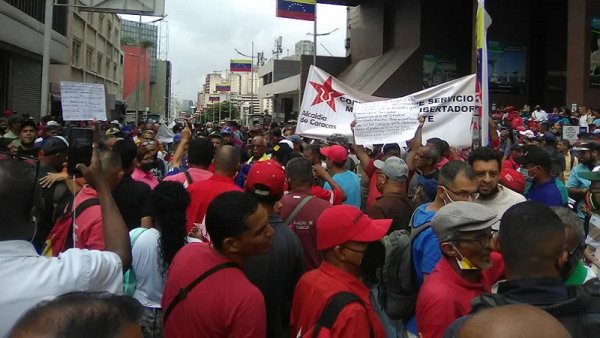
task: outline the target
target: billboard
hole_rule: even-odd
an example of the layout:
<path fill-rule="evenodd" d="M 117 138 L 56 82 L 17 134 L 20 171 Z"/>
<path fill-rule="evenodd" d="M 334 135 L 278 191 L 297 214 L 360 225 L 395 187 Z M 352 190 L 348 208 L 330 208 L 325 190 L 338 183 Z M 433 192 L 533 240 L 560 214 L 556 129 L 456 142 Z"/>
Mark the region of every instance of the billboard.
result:
<path fill-rule="evenodd" d="M 525 93 L 527 59 L 526 47 L 510 45 L 495 41 L 488 41 L 489 90 L 491 92 L 500 93 L 521 94 Z"/>
<path fill-rule="evenodd" d="M 81 5 L 80 10 L 87 11 L 108 12 L 122 14 L 128 14 L 150 16 L 165 16 L 165 0 L 78 0 Z"/>

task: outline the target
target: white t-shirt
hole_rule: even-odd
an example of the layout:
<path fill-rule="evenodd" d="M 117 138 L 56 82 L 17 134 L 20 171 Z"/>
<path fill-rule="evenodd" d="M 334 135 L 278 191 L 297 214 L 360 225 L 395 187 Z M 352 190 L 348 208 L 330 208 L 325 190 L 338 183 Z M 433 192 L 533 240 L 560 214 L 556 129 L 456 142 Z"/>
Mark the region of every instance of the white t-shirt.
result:
<path fill-rule="evenodd" d="M 489 199 L 482 199 L 478 198 L 473 201 L 475 202 L 493 209 L 498 213 L 498 217 L 503 217 L 502 216 L 507 209 L 516 204 L 526 201 L 526 198 L 522 195 L 508 188 L 503 187 L 502 185 L 498 185 L 499 191 L 493 198 Z"/>
<path fill-rule="evenodd" d="M 160 234 L 157 229 L 151 228 L 143 232 L 137 239 L 132 249 L 132 268 L 135 274 L 136 280 L 136 289 L 133 295 L 144 307 L 160 308 L 161 299 L 165 281 L 162 271 L 158 242 Z"/>
<path fill-rule="evenodd" d="M 31 243 L 23 240 L 0 241 L 0 337 L 4 337 L 23 313 L 41 301 L 50 300 L 62 294 L 74 291 L 105 291 L 122 295 L 123 287 L 122 283 L 123 279 L 122 264 L 119 256 L 112 252 L 81 249 L 70 249 L 62 253 L 57 257 L 46 257 L 38 255 Z"/>
<path fill-rule="evenodd" d="M 532 114 L 532 119 L 533 117 L 534 121 L 539 122 L 548 121 L 548 117 L 546 112 L 543 110 L 539 110 L 541 111 L 534 110 Z"/>

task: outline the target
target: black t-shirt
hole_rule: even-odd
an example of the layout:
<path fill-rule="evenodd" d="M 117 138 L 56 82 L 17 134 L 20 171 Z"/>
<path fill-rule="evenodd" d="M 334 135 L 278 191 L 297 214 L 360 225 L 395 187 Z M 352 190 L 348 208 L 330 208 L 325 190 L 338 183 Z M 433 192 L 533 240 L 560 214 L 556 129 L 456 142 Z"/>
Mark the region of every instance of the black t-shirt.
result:
<path fill-rule="evenodd" d="M 66 206 L 73 197 L 65 182 L 57 182 L 47 188 L 41 188 L 41 192 L 43 200 L 43 210 L 39 210 L 37 213 L 38 220 L 36 233 L 32 242 L 32 243 L 39 253 L 43 248 L 46 239 L 54 224 L 64 213 Z M 56 171 L 51 168 L 45 166 L 41 166 L 38 174 L 38 178 L 44 177 L 49 173 L 56 173 Z"/>
<path fill-rule="evenodd" d="M 248 258 L 244 265 L 244 272 L 247 277 L 263 294 L 267 311 L 267 337 L 281 337 L 288 327 L 293 293 L 297 282 L 303 272 L 303 253 L 299 239 L 284 223 L 278 215 L 269 215 L 269 222 L 275 231 L 272 240 L 272 245 L 266 253 Z"/>
<path fill-rule="evenodd" d="M 131 230 L 141 225 L 141 217 L 150 216 L 149 197 L 152 189 L 145 183 L 133 180 L 130 175 L 125 175 L 113 192 L 113 197 L 129 230 Z"/>

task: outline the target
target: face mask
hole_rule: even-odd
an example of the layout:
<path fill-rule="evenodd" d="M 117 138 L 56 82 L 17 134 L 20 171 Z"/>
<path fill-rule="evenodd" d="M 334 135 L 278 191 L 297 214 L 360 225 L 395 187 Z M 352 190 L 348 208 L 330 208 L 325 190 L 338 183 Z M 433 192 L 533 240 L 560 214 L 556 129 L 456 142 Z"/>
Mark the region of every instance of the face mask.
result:
<path fill-rule="evenodd" d="M 455 258 L 460 269 L 463 270 L 479 270 L 479 268 L 472 263 L 465 257 L 461 254 L 459 250 L 453 245 L 453 246 L 456 251 L 460 256 L 460 259 L 456 257 Z"/>
<path fill-rule="evenodd" d="M 455 202 L 449 195 L 447 190 L 443 185 L 442 187 L 444 191 L 446 196 L 450 202 L 448 203 L 452 203 Z M 444 204 L 444 205 L 448 204 L 447 202 L 443 200 Z"/>
<path fill-rule="evenodd" d="M 148 172 L 153 168 L 153 163 L 141 163 L 140 166 L 140 170 L 147 173 Z"/>

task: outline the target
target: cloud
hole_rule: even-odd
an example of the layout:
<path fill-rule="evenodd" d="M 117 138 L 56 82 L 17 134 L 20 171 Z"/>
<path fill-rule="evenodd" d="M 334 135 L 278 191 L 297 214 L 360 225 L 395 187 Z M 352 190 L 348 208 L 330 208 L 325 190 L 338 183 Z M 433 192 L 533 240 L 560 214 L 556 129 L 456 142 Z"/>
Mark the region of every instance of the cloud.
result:
<path fill-rule="evenodd" d="M 243 53 L 250 54 L 252 42 L 254 42 L 254 53 L 263 51 L 268 59 L 272 58 L 275 37 L 283 36 L 283 56 L 294 54 L 294 44 L 298 41 L 313 38 L 305 33 L 313 31 L 313 22 L 278 18 L 275 15 L 276 0 L 194 0 L 190 1 L 174 0 L 167 0 L 166 9 L 169 32 L 169 50 L 168 56 L 172 63 L 173 75 L 172 84 L 182 81 L 172 88 L 178 99 L 196 99 L 196 93 L 201 90 L 206 74 L 215 71 L 222 71 L 228 69 L 230 59 L 241 57 L 233 50 L 237 48 Z M 345 56 L 344 42 L 346 35 L 346 10 L 345 6 L 318 5 L 318 33 L 324 33 L 339 27 L 339 30 L 328 36 L 318 37 L 318 54 L 328 55 L 320 45 L 321 42 L 336 56 Z"/>

